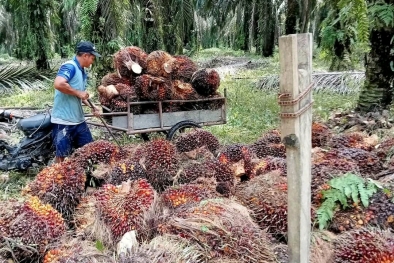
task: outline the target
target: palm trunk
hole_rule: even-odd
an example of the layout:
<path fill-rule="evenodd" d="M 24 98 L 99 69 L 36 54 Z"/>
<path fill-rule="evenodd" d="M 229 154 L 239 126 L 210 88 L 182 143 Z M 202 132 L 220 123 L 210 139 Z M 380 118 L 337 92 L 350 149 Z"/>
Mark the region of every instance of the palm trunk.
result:
<path fill-rule="evenodd" d="M 293 34 L 297 33 L 297 20 L 299 16 L 300 10 L 299 3 L 298 5 L 298 0 L 287 0 L 286 20 L 285 21 L 285 34 Z"/>
<path fill-rule="evenodd" d="M 392 90 L 390 84 L 392 80 L 393 73 L 389 64 L 394 60 L 394 56 L 390 53 L 391 49 L 391 40 L 394 33 L 394 28 L 383 28 L 381 29 L 373 30 L 370 35 L 371 49 L 367 57 L 366 66 L 366 80 L 361 92 L 358 102 L 357 110 L 365 112 L 387 108 L 392 102 Z"/>
<path fill-rule="evenodd" d="M 266 57 L 272 56 L 274 52 L 275 42 L 274 38 L 275 34 L 275 21 L 276 21 L 273 8 L 273 2 L 271 1 L 265 1 L 265 15 L 263 16 L 265 20 L 265 24 L 263 28 L 263 32 L 264 37 L 262 49 L 262 54 L 265 58 Z"/>
<path fill-rule="evenodd" d="M 249 52 L 251 52 L 254 45 L 254 36 L 255 28 L 254 30 L 255 24 L 255 14 L 256 0 L 253 0 L 252 6 L 252 10 L 251 15 L 249 26 L 249 43 L 248 48 Z"/>

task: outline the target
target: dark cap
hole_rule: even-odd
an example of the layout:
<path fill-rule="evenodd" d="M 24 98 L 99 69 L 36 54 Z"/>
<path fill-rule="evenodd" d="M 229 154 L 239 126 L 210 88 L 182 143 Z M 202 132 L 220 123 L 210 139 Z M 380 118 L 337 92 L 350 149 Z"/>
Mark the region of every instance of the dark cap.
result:
<path fill-rule="evenodd" d="M 95 47 L 94 44 L 88 41 L 82 41 L 77 44 L 76 51 L 78 53 L 88 53 L 92 54 L 97 57 L 101 57 L 101 55 L 97 52 Z"/>

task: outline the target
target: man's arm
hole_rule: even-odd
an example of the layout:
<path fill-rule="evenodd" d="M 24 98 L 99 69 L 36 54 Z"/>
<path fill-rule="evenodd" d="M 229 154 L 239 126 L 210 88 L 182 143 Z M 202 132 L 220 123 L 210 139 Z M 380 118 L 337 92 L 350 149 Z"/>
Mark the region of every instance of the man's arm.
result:
<path fill-rule="evenodd" d="M 55 89 L 56 89 L 65 94 L 72 95 L 77 97 L 83 100 L 87 100 L 89 98 L 89 94 L 85 91 L 80 91 L 75 89 L 70 86 L 66 78 L 65 78 L 61 76 L 57 76 L 55 79 L 54 84 Z"/>

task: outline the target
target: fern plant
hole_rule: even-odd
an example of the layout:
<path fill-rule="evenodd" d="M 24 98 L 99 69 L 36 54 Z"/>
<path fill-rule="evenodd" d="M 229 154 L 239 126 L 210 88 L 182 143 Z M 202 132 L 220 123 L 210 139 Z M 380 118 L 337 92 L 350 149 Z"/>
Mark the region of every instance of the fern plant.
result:
<path fill-rule="evenodd" d="M 328 223 L 333 217 L 336 209 L 339 204 L 343 209 L 347 208 L 349 200 L 350 200 L 357 204 L 361 202 L 364 207 L 369 207 L 369 201 L 373 194 L 377 192 L 378 185 L 373 181 L 368 181 L 354 174 L 350 173 L 343 174 L 343 176 L 331 179 L 328 183 L 331 188 L 322 192 L 323 198 L 323 202 L 317 211 L 318 224 L 320 229 L 323 229 L 327 227 Z"/>

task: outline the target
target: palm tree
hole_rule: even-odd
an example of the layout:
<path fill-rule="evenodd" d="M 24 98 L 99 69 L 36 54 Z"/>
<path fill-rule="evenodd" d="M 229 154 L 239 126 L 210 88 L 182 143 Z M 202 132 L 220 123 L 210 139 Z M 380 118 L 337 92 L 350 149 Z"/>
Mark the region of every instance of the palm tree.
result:
<path fill-rule="evenodd" d="M 386 0 L 382 2 L 373 3 L 370 7 L 370 11 L 373 23 L 372 24 L 372 30 L 369 39 L 371 44 L 371 48 L 366 60 L 366 80 L 361 92 L 358 102 L 357 110 L 365 112 L 387 108 L 392 103 L 393 95 L 392 87 L 393 77 L 393 68 L 389 66 L 394 63 L 394 55 L 392 49 L 392 41 L 394 33 L 394 0 Z"/>
<path fill-rule="evenodd" d="M 10 49 L 14 50 L 14 54 L 17 58 L 24 59 L 35 60 L 38 69 L 49 69 L 49 59 L 52 55 L 52 49 L 55 39 L 54 35 L 51 29 L 52 25 L 56 24 L 58 3 L 54 0 L 1 0 L 0 4 L 4 5 L 5 11 L 9 13 L 12 21 L 12 42 L 6 42 L 6 39 L 2 39 L 2 44 L 8 45 Z"/>

